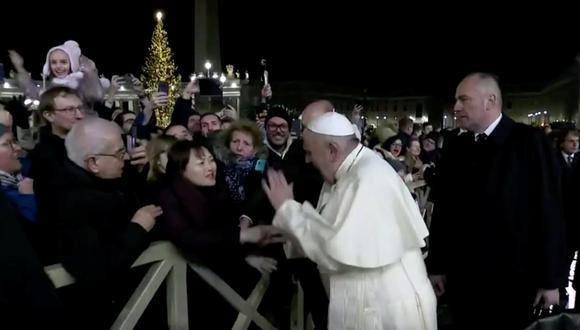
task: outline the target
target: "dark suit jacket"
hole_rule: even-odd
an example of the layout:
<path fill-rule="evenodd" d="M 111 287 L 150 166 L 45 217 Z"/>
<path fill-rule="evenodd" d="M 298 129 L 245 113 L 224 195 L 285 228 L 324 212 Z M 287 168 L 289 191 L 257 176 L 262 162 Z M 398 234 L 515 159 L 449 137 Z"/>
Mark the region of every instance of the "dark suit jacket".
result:
<path fill-rule="evenodd" d="M 572 174 L 574 169 L 580 165 L 580 152 L 575 153 L 574 156 L 573 161 L 571 166 L 568 166 L 567 161 L 562 154 L 561 150 L 557 150 L 555 154 L 556 160 L 557 160 L 558 168 L 563 179 L 569 179 Z M 562 181 L 564 187 L 568 183 L 567 180 Z"/>
<path fill-rule="evenodd" d="M 547 140 L 540 131 L 526 125 L 516 123 L 504 114 L 499 124 L 488 139 L 480 144 L 475 142 L 473 133 L 463 133 L 446 146 L 440 163 L 436 186 L 437 197 L 432 221 L 428 265 L 431 274 L 448 274 L 448 282 L 464 292 L 504 288 L 523 288 L 531 290 L 559 288 L 566 283 L 564 229 L 561 204 L 561 188 L 552 151 Z"/>
<path fill-rule="evenodd" d="M 578 235 L 578 230 L 580 229 L 579 218 L 578 220 L 579 214 L 577 210 L 577 205 L 580 198 L 580 153 L 576 153 L 571 166 L 568 166 L 566 159 L 563 157 L 562 153 L 559 149 L 555 155 L 562 184 L 562 192 L 564 216 L 566 223 L 566 229 L 568 248 L 568 257 L 570 261 L 575 251 L 580 247 L 580 235 Z"/>

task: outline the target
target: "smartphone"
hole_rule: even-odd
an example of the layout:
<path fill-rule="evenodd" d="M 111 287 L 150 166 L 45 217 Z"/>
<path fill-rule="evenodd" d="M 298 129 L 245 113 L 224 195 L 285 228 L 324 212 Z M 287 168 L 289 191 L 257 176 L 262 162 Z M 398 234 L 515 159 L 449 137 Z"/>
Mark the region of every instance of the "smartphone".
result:
<path fill-rule="evenodd" d="M 133 126 L 130 131 L 128 135 L 127 133 L 127 151 L 130 155 L 137 146 L 137 137 L 136 139 L 137 133 L 137 127 L 135 126 Z"/>
<path fill-rule="evenodd" d="M 197 79 L 199 86 L 200 91 L 199 94 L 205 96 L 222 96 L 223 91 L 220 87 L 220 82 L 214 79 L 202 78 L 201 79 Z"/>
<path fill-rule="evenodd" d="M 169 88 L 169 87 L 167 83 L 163 81 L 160 81 L 158 84 L 158 92 L 162 92 L 163 93 L 168 94 Z"/>

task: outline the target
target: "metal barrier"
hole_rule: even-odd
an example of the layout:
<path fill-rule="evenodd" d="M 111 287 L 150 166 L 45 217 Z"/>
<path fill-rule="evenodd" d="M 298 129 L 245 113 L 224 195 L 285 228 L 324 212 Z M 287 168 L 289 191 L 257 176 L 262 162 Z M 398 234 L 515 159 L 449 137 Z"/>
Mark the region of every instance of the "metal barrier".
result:
<path fill-rule="evenodd" d="M 134 328 L 145 309 L 164 280 L 167 280 L 167 312 L 169 329 L 189 329 L 188 310 L 187 283 L 186 272 L 188 266 L 228 301 L 239 313 L 232 330 L 246 330 L 252 322 L 256 323 L 260 329 L 269 330 L 277 329 L 268 320 L 258 313 L 257 309 L 269 285 L 269 276 L 262 276 L 247 300 L 243 298 L 217 275 L 209 269 L 201 265 L 190 263 L 182 257 L 173 244 L 167 241 L 153 242 L 148 249 L 141 254 L 132 267 L 153 263 L 151 267 L 118 316 L 111 329 L 127 330 Z M 54 284 L 58 288 L 73 284 L 76 280 L 59 264 L 45 267 L 45 271 Z M 303 320 L 301 288 L 298 288 L 298 297 L 293 300 L 292 317 L 292 330 L 304 329 Z"/>

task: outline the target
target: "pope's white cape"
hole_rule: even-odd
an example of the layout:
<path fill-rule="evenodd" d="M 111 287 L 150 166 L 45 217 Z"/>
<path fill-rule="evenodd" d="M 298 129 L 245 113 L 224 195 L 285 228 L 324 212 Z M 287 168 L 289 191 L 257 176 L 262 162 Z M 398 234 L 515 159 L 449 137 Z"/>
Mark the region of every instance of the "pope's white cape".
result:
<path fill-rule="evenodd" d="M 286 201 L 278 211 L 274 220 L 275 225 L 291 233 L 295 237 L 294 244 L 300 243 L 302 252 L 320 266 L 322 272 L 328 271 L 333 272 L 345 270 L 350 267 L 367 268 L 375 268 L 385 266 L 399 261 L 405 252 L 417 249 L 425 245 L 424 238 L 429 234 L 417 206 L 404 183 L 390 166 L 369 149 L 359 145 L 345 160 L 337 172 L 337 182 L 333 187 L 325 183 L 321 193 L 317 211 L 307 202 L 302 205 L 294 201 Z"/>

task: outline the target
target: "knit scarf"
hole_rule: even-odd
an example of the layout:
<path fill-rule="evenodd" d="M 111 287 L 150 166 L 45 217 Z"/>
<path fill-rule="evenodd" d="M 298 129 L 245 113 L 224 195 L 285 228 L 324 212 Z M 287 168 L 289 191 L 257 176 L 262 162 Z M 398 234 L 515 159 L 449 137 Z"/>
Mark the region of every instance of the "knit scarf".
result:
<path fill-rule="evenodd" d="M 256 156 L 245 160 L 238 160 L 232 161 L 227 164 L 224 169 L 225 175 L 225 179 L 231 199 L 235 202 L 243 202 L 246 197 L 244 188 L 247 176 L 256 168 L 259 160 Z"/>

